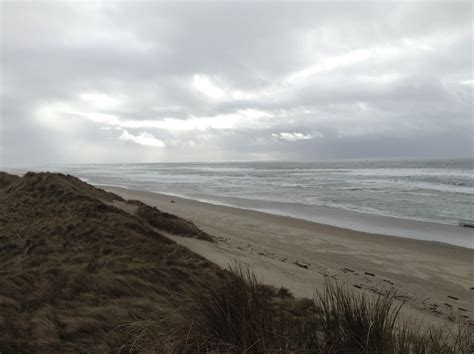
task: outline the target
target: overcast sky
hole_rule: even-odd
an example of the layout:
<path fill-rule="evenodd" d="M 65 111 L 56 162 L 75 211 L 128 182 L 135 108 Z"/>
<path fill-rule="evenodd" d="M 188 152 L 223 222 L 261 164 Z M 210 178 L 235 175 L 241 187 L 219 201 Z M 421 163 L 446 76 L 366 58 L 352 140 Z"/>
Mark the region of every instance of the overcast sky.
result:
<path fill-rule="evenodd" d="M 468 156 L 473 153 L 473 70 L 473 8 L 470 2 L 416 3 L 257 3 L 198 4 L 109 1 L 99 3 L 1 2 L 1 113 L 0 136 L 1 162 L 3 166 L 67 163 L 259 160 L 312 160 L 334 158 L 433 157 Z"/>

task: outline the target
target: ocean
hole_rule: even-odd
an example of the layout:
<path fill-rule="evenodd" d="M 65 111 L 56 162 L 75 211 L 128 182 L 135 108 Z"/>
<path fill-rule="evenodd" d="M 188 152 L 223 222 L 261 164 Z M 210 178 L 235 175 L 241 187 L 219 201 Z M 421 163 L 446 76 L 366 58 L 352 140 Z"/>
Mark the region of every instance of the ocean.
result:
<path fill-rule="evenodd" d="M 53 168 L 77 176 L 95 185 L 121 186 L 126 188 L 170 194 L 223 204 L 252 207 L 256 202 L 269 201 L 268 207 L 289 211 L 297 205 L 328 207 L 364 213 L 453 224 L 457 224 L 459 220 L 473 220 L 474 192 L 474 159 L 459 159 L 455 160 L 361 161 L 285 162 L 182 163 L 111 164 L 97 165 L 73 165 Z"/>
<path fill-rule="evenodd" d="M 151 163 L 105 164 L 58 166 L 49 169 L 75 175 L 94 185 L 120 186 L 131 189 L 169 194 L 220 204 L 264 211 L 347 227 L 345 223 L 338 225 L 338 220 L 328 220 L 326 210 L 340 211 L 339 215 L 349 212 L 456 225 L 462 220 L 472 221 L 474 201 L 474 159 L 447 159 L 443 160 L 395 160 L 375 161 L 369 160 L 345 161 L 297 162 L 239 162 L 217 163 Z"/>

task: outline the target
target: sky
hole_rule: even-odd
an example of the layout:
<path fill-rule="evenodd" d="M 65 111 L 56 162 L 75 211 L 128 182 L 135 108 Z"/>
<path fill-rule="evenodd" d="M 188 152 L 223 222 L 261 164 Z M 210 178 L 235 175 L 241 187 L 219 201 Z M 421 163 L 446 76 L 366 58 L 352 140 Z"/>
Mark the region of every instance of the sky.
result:
<path fill-rule="evenodd" d="M 473 5 L 469 2 L 416 2 L 210 3 L 111 2 L 1 1 L 1 69 L 0 166 L 28 166 L 48 164 L 189 161 L 295 160 L 370 158 L 436 158 L 473 156 Z"/>

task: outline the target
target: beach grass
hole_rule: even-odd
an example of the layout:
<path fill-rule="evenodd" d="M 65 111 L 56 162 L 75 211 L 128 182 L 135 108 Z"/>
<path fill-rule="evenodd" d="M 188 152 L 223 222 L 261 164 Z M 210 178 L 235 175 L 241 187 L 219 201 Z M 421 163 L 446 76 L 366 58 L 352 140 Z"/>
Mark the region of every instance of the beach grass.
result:
<path fill-rule="evenodd" d="M 400 315 L 403 304 L 395 301 L 396 292 L 391 291 L 368 298 L 364 293 L 357 292 L 346 286 L 333 282 L 326 281 L 323 291 L 317 292 L 315 302 L 322 313 L 320 317 L 321 329 L 324 334 L 326 351 L 330 352 L 389 353 L 466 353 L 473 351 L 470 333 L 466 326 L 460 321 L 457 329 L 447 327 L 432 327 L 426 328 L 420 323 L 413 323 L 402 319 Z"/>
<path fill-rule="evenodd" d="M 73 177 L 47 173 L 30 173 L 21 178 L 0 173 L 0 312 L 0 352 L 157 352 L 176 353 L 219 352 L 242 353 L 284 352 L 321 353 L 348 352 L 373 353 L 467 353 L 472 351 L 470 332 L 465 327 L 424 329 L 402 323 L 399 306 L 392 293 L 368 297 L 335 283 L 328 283 L 311 299 L 297 299 L 285 288 L 278 289 L 262 284 L 249 266 L 236 263 L 226 271 L 160 234 L 160 229 L 177 232 L 182 236 L 212 241 L 193 224 L 185 220 L 138 203 L 129 203 L 117 196 L 86 184 Z"/>
<path fill-rule="evenodd" d="M 191 296 L 193 302 L 192 306 L 187 308 L 176 331 L 156 340 L 165 342 L 157 346 L 171 352 L 185 353 L 208 352 L 253 353 L 282 352 L 325 353 L 440 353 L 448 354 L 461 353 L 471 353 L 473 348 L 471 334 L 467 327 L 460 322 L 458 328 L 446 327 L 436 327 L 424 328 L 421 323 L 415 324 L 404 321 L 400 316 L 400 311 L 403 305 L 395 301 L 395 292 L 390 292 L 370 298 L 336 282 L 326 282 L 324 288 L 317 292 L 313 300 L 305 299 L 295 300 L 287 290 L 278 290 L 260 284 L 251 270 L 247 266 L 235 265 L 229 269 L 231 276 L 219 285 L 204 292 L 193 292 Z"/>

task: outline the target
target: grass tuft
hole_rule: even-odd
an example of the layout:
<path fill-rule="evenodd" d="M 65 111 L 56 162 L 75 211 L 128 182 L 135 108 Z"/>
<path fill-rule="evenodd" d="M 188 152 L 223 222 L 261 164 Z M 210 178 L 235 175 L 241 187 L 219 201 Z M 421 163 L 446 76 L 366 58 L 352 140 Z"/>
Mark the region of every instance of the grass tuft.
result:
<path fill-rule="evenodd" d="M 235 265 L 230 268 L 229 276 L 217 286 L 200 293 L 195 292 L 191 295 L 194 300 L 193 306 L 189 307 L 183 317 L 188 321 L 175 337 L 171 347 L 173 352 L 187 353 L 202 352 L 236 352 L 243 353 L 282 352 L 291 351 L 304 346 L 300 341 L 302 332 L 309 332 L 314 333 L 314 317 L 309 314 L 315 311 L 314 303 L 303 302 L 298 305 L 290 295 L 259 283 L 255 275 L 247 266 Z M 306 314 L 297 316 L 294 311 Z M 294 305 L 292 309 L 288 306 L 288 302 Z"/>
<path fill-rule="evenodd" d="M 322 310 L 321 323 L 321 329 L 324 335 L 325 352 L 387 353 L 443 353 L 447 354 L 462 353 L 471 353 L 473 348 L 470 334 L 466 326 L 459 322 L 459 328 L 454 330 L 448 327 L 423 330 L 421 324 L 415 327 L 401 321 L 400 316 L 402 304 L 395 302 L 395 293 L 390 291 L 385 294 L 370 298 L 363 294 L 355 292 L 349 288 L 332 282 L 326 282 L 324 290 L 316 294 L 316 304 Z"/>
<path fill-rule="evenodd" d="M 393 292 L 378 296 L 373 301 L 364 294 L 358 294 L 348 288 L 332 282 L 326 282 L 323 292 L 317 292 L 316 302 L 322 311 L 321 321 L 327 344 L 342 350 L 354 350 L 358 352 L 369 350 L 384 352 L 393 347 L 396 336 L 396 323 L 402 304 L 395 305 Z"/>
<path fill-rule="evenodd" d="M 391 292 L 373 297 L 369 297 L 337 283 L 327 282 L 322 291 L 318 292 L 314 300 L 296 300 L 289 292 L 261 285 L 247 266 L 235 265 L 230 270 L 230 275 L 220 285 L 199 293 L 195 292 L 190 295 L 194 300 L 193 305 L 184 312 L 179 322 L 178 330 L 161 338 L 166 352 L 182 353 L 215 352 L 249 353 L 284 352 L 321 353 L 429 353 L 472 353 L 471 334 L 465 326 L 455 330 L 444 328 L 433 328 L 425 331 L 421 330 L 421 326 L 415 327 L 403 323 L 400 319 L 401 304 L 395 301 L 395 294 Z"/>

